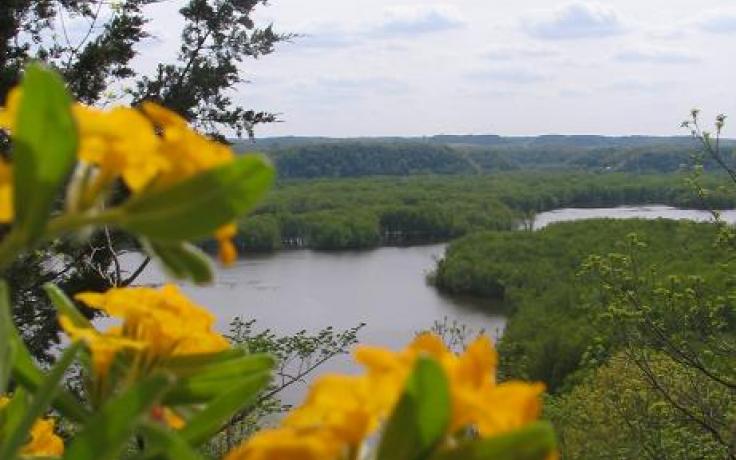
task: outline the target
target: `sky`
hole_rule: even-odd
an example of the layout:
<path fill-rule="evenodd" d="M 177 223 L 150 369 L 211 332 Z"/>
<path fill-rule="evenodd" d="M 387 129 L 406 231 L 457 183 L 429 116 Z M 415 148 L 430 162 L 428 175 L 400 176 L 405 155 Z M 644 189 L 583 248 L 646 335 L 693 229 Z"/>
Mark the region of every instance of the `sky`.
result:
<path fill-rule="evenodd" d="M 300 34 L 290 42 L 280 44 L 274 54 L 243 64 L 246 83 L 232 89 L 233 100 L 247 107 L 279 113 L 282 122 L 257 128 L 256 137 L 291 135 L 346 137 L 359 136 L 418 136 L 440 134 L 536 135 L 541 134 L 665 135 L 684 134 L 678 125 L 697 106 L 710 121 L 717 113 L 736 114 L 736 63 L 732 54 L 736 44 L 736 0 L 610 0 L 603 2 L 580 0 L 465 0 L 443 1 L 419 0 L 271 0 L 268 6 L 258 8 L 255 20 L 262 25 L 272 23 L 278 31 Z M 158 59 L 175 55 L 180 24 L 174 2 L 151 7 L 153 37 L 141 45 L 135 66 L 144 71 L 153 67 Z"/>

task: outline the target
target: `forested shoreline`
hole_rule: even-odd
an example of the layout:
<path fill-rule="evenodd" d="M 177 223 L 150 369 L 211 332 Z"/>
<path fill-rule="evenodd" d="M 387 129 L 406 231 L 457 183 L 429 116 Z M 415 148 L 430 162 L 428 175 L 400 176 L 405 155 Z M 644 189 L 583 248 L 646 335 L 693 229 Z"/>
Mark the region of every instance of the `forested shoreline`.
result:
<path fill-rule="evenodd" d="M 240 222 L 236 244 L 242 251 L 271 251 L 284 248 L 349 249 L 448 241 L 476 231 L 491 230 L 512 230 L 529 223 L 536 213 L 567 207 L 612 207 L 624 205 L 662 204 L 685 208 L 702 208 L 704 204 L 687 183 L 688 174 L 647 174 L 535 171 L 526 171 L 479 175 L 413 175 L 406 177 L 384 177 L 290 180 L 281 180 L 255 212 Z M 709 204 L 722 209 L 736 206 L 736 199 L 726 193 L 714 192 L 709 198 Z M 714 189 L 726 183 L 724 178 L 714 174 L 704 180 Z"/>
<path fill-rule="evenodd" d="M 472 295 L 501 301 L 509 321 L 498 346 L 502 357 L 501 371 L 505 379 L 530 379 L 546 382 L 550 395 L 547 413 L 563 439 L 564 453 L 572 458 L 597 458 L 589 454 L 610 446 L 627 458 L 637 457 L 648 444 L 659 458 L 725 458 L 728 450 L 718 439 L 730 430 L 731 407 L 736 403 L 728 385 L 721 385 L 708 366 L 732 368 L 734 356 L 729 350 L 734 338 L 733 298 L 729 296 L 732 276 L 729 266 L 732 256 L 719 241 L 718 225 L 660 219 L 651 221 L 601 219 L 553 224 L 536 232 L 481 232 L 453 241 L 431 278 L 442 291 L 456 295 Z M 683 356 L 698 356 L 700 370 Z M 715 371 L 715 376 L 730 375 L 730 371 Z M 697 415 L 706 410 L 712 411 L 701 418 Z M 697 445 L 697 454 L 687 451 Z"/>

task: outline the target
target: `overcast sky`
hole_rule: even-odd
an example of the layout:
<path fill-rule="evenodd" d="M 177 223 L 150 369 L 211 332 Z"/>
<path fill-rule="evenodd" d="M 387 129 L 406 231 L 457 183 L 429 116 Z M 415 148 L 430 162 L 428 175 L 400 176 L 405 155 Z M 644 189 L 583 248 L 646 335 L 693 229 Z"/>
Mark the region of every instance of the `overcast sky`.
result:
<path fill-rule="evenodd" d="M 736 114 L 736 65 L 733 52 L 736 44 L 736 0 L 610 0 L 606 1 L 506 0 L 405 1 L 395 0 L 272 0 L 269 7 L 261 7 L 256 18 L 260 24 L 273 23 L 278 30 L 303 34 L 291 43 L 281 44 L 275 54 L 244 65 L 250 83 L 234 89 L 235 100 L 249 107 L 281 113 L 282 123 L 258 128 L 257 136 L 290 135 L 361 136 L 491 133 L 506 135 L 561 134 L 681 134 L 678 125 L 692 107 L 701 107 L 709 118 L 720 112 Z M 154 8 L 153 37 L 142 46 L 138 64 L 142 70 L 175 51 L 179 23 L 171 2 Z"/>

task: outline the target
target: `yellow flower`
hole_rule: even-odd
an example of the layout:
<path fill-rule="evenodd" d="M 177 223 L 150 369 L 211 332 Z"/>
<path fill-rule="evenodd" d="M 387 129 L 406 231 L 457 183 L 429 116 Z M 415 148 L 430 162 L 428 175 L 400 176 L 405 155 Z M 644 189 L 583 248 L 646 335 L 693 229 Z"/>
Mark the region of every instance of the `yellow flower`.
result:
<path fill-rule="evenodd" d="M 185 119 L 172 111 L 154 103 L 146 102 L 142 106 L 142 110 L 162 132 L 162 143 L 160 147 L 160 153 L 169 163 L 167 170 L 158 178 L 158 184 L 165 186 L 181 181 L 202 172 L 234 161 L 234 154 L 229 147 L 199 134 L 190 128 Z"/>
<path fill-rule="evenodd" d="M 8 223 L 12 221 L 14 216 L 14 201 L 12 168 L 8 163 L 1 159 L 0 160 L 0 223 Z"/>
<path fill-rule="evenodd" d="M 219 228 L 215 234 L 215 238 L 218 243 L 218 257 L 221 263 L 226 266 L 231 266 L 236 262 L 238 254 L 235 246 L 232 240 L 237 234 L 237 228 L 235 224 L 229 224 Z"/>
<path fill-rule="evenodd" d="M 366 368 L 366 373 L 358 376 L 327 375 L 320 378 L 311 386 L 305 402 L 284 419 L 280 428 L 259 433 L 227 456 L 224 460 L 261 460 L 334 458 L 342 454 L 359 452 L 363 443 L 392 412 L 419 357 L 426 356 L 436 360 L 442 367 L 448 379 L 452 408 L 452 418 L 448 435 L 460 432 L 465 428 L 473 428 L 482 436 L 493 436 L 520 428 L 538 418 L 541 410 L 540 394 L 544 391 L 544 385 L 512 382 L 497 385 L 495 375 L 498 358 L 492 343 L 488 337 L 479 337 L 459 356 L 449 350 L 438 336 L 431 334 L 421 334 L 404 350 L 395 352 L 385 348 L 359 346 L 355 352 L 355 360 Z"/>
<path fill-rule="evenodd" d="M 32 427 L 30 435 L 31 439 L 21 450 L 21 456 L 44 457 L 58 457 L 64 454 L 64 445 L 62 439 L 54 433 L 55 423 L 50 419 L 37 420 Z"/>
<path fill-rule="evenodd" d="M 93 328 L 81 327 L 77 327 L 67 316 L 59 315 L 59 321 L 60 325 L 65 332 L 72 340 L 85 342 L 92 355 L 92 365 L 96 375 L 100 378 L 104 378 L 108 373 L 111 365 L 117 354 L 123 350 L 142 349 L 144 345 L 143 343 L 128 339 L 120 336 L 119 329 L 113 328 L 103 335 Z"/>
<path fill-rule="evenodd" d="M 431 356 L 442 366 L 448 378 L 452 402 L 452 415 L 450 433 L 469 426 L 477 427 L 484 436 L 513 429 L 538 418 L 541 405 L 540 396 L 544 389 L 543 385 L 517 382 L 496 385 L 495 373 L 498 362 L 497 354 L 489 337 L 481 336 L 468 346 L 464 353 L 458 356 L 448 350 L 439 337 L 433 334 L 421 334 L 404 350 L 399 352 L 373 347 L 358 347 L 355 353 L 356 361 L 366 367 L 376 393 L 383 395 L 385 407 L 392 408 L 399 396 L 418 356 Z"/>
<path fill-rule="evenodd" d="M 328 431 L 316 429 L 307 429 L 286 427 L 276 429 L 264 430 L 257 433 L 241 445 L 227 454 L 223 460 L 332 460 L 340 457 L 343 450 L 337 439 Z"/>
<path fill-rule="evenodd" d="M 145 344 L 145 351 L 153 359 L 177 355 L 211 353 L 228 349 L 229 343 L 223 336 L 212 330 L 216 319 L 210 312 L 189 300 L 175 285 L 168 284 L 159 289 L 143 287 L 129 288 L 113 288 L 104 293 L 82 293 L 74 297 L 90 307 L 99 309 L 114 317 L 122 319 L 121 333 L 123 337 Z"/>
<path fill-rule="evenodd" d="M 497 435 L 520 428 L 538 419 L 541 412 L 541 396 L 545 388 L 543 384 L 539 383 L 513 382 L 506 382 L 480 393 L 478 401 L 476 419 L 476 425 L 481 436 L 486 437 Z"/>
<path fill-rule="evenodd" d="M 173 429 L 177 430 L 182 429 L 186 425 L 186 421 L 180 416 L 176 412 L 169 408 L 164 406 L 155 406 L 151 412 L 151 416 L 153 419 L 158 421 Z"/>
<path fill-rule="evenodd" d="M 126 184 L 135 192 L 140 191 L 159 175 L 162 170 L 169 165 L 159 154 L 160 139 L 156 134 L 154 127 L 142 113 L 135 109 L 127 107 L 118 107 L 105 111 L 76 103 L 71 108 L 76 123 L 79 137 L 78 158 L 83 162 L 100 168 L 95 191 L 101 190 L 103 185 L 107 185 L 118 177 L 122 177 Z M 0 126 L 12 132 L 16 127 L 16 119 L 22 96 L 21 87 L 16 87 L 8 93 L 6 107 L 0 110 Z"/>
<path fill-rule="evenodd" d="M 496 382 L 495 375 L 498 361 L 497 354 L 490 339 L 486 336 L 481 336 L 468 346 L 464 353 L 455 359 L 445 364 L 445 369 L 449 379 L 453 407 L 450 431 L 453 432 L 477 423 L 476 409 L 477 405 L 477 397 L 495 387 Z"/>
<path fill-rule="evenodd" d="M 372 394 L 374 390 L 367 379 L 361 376 L 326 375 L 319 378 L 311 387 L 304 404 L 289 414 L 283 422 L 284 426 L 299 428 L 320 428 L 332 431 L 338 439 L 352 446 L 358 446 L 367 436 L 378 428 L 380 412 L 377 408 Z"/>
<path fill-rule="evenodd" d="M 21 448 L 21 456 L 42 457 L 58 457 L 63 455 L 64 449 L 63 440 L 54 433 L 55 424 L 52 419 L 41 419 L 35 421 L 31 429 L 30 438 L 29 442 Z M 0 394 L 0 409 L 4 408 L 11 400 L 6 396 Z"/>
<path fill-rule="evenodd" d="M 354 353 L 356 361 L 367 369 L 367 376 L 371 383 L 373 396 L 376 402 L 375 406 L 384 416 L 391 412 L 402 392 L 407 379 L 412 371 L 417 358 L 421 356 L 428 356 L 436 359 L 446 371 L 456 359 L 454 354 L 447 349 L 440 338 L 433 334 L 419 334 L 405 350 L 396 352 L 386 348 L 361 346 L 357 347 Z"/>
<path fill-rule="evenodd" d="M 0 108 L 0 128 L 13 132 L 16 127 L 16 121 L 21 99 L 21 91 L 19 87 L 15 87 L 8 92 L 6 99 L 6 103 L 5 107 Z"/>
<path fill-rule="evenodd" d="M 457 359 L 452 378 L 461 383 L 478 388 L 488 383 L 495 384 L 495 374 L 498 363 L 498 357 L 493 345 L 489 337 L 484 335 L 479 337 L 469 345 L 463 354 Z"/>
<path fill-rule="evenodd" d="M 156 135 L 153 126 L 144 115 L 134 108 L 118 107 L 105 111 L 76 104 L 72 109 L 79 130 L 79 145 L 78 156 L 81 161 L 99 168 L 97 183 L 92 192 L 98 192 L 120 176 L 133 192 L 140 192 L 168 167 L 168 162 L 159 155 L 160 138 Z"/>
<path fill-rule="evenodd" d="M 158 178 L 156 184 L 161 187 L 165 187 L 216 167 L 232 162 L 235 156 L 231 148 L 199 134 L 190 128 L 186 120 L 174 112 L 154 103 L 146 102 L 142 104 L 142 110 L 156 125 L 161 130 L 162 138 L 159 154 L 168 161 L 168 167 Z M 237 234 L 237 227 L 232 223 L 219 227 L 214 236 L 219 246 L 218 255 L 219 259 L 223 265 L 228 266 L 234 264 L 237 259 L 237 250 L 231 239 Z"/>

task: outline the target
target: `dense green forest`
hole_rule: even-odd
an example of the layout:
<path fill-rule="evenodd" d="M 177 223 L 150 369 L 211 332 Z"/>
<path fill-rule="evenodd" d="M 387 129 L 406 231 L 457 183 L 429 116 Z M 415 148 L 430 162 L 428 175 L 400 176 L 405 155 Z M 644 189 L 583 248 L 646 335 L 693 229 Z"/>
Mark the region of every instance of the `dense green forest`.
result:
<path fill-rule="evenodd" d="M 653 221 L 634 219 L 621 220 L 601 219 L 554 224 L 534 232 L 489 232 L 477 233 L 451 243 L 443 260 L 438 263 L 434 277 L 435 285 L 447 293 L 468 294 L 504 300 L 509 310 L 510 318 L 502 340 L 503 356 L 507 359 L 506 370 L 509 375 L 544 380 L 554 390 L 561 389 L 578 368 L 582 356 L 593 337 L 602 332 L 591 320 L 595 312 L 588 308 L 586 281 L 577 276 L 586 258 L 591 255 L 625 251 L 627 235 L 635 233 L 650 245 L 641 255 L 642 266 L 657 265 L 663 275 L 678 273 L 697 273 L 704 277 L 712 277 L 722 254 L 713 244 L 715 231 L 712 225 L 661 219 Z"/>
<path fill-rule="evenodd" d="M 281 178 L 361 177 L 374 175 L 403 176 L 414 174 L 477 174 L 529 169 L 648 173 L 655 172 L 674 172 L 688 168 L 693 154 L 697 152 L 697 146 L 690 137 L 614 137 L 592 136 L 550 136 L 510 138 L 495 136 L 435 136 L 427 138 L 330 139 L 326 138 L 280 138 L 261 140 L 254 144 L 240 143 L 236 145 L 240 151 L 263 150 L 273 159 Z M 732 142 L 727 140 L 723 145 L 725 154 L 730 157 Z M 710 162 L 705 162 L 707 169 L 715 166 Z"/>
<path fill-rule="evenodd" d="M 453 295 L 468 295 L 493 299 L 486 308 L 506 314 L 509 322 L 499 345 L 502 379 L 543 380 L 549 392 L 545 415 L 555 424 L 565 458 L 598 459 L 602 451 L 614 458 L 732 458 L 736 400 L 736 291 L 736 281 L 729 270 L 736 238 L 727 226 L 658 220 L 599 220 L 554 224 L 540 231 L 528 231 L 537 213 L 565 207 L 609 207 L 657 203 L 686 208 L 727 209 L 736 207 L 736 196 L 729 190 L 729 178 L 707 159 L 693 155 L 696 149 L 691 138 L 544 136 L 532 138 L 504 138 L 496 136 L 437 136 L 419 139 L 336 139 L 280 138 L 265 142 L 265 150 L 279 170 L 279 183 L 255 213 L 241 222 L 237 245 L 244 250 L 273 250 L 286 247 L 341 249 L 454 240 L 430 279 L 439 289 Z M 701 197 L 690 180 L 695 176 L 693 164 L 704 165 L 698 182 L 708 194 Z M 723 141 L 723 159 L 730 161 L 732 140 Z"/>
<path fill-rule="evenodd" d="M 306 247 L 322 249 L 365 248 L 388 244 L 406 244 L 448 240 L 477 231 L 515 229 L 529 221 L 535 213 L 562 207 L 606 207 L 630 204 L 660 203 L 683 207 L 698 207 L 702 205 L 686 182 L 684 174 L 661 175 L 639 175 L 612 173 L 529 171 L 467 176 L 416 175 L 405 177 L 348 178 L 281 181 L 254 214 L 241 222 L 237 243 L 241 250 L 272 250 L 284 247 Z M 731 195 L 714 193 L 708 201 L 721 209 L 736 205 L 736 199 Z M 723 181 L 714 175 L 705 181 L 712 189 Z"/>
<path fill-rule="evenodd" d="M 733 254 L 717 244 L 718 229 L 715 225 L 673 221 L 611 220 L 607 219 L 555 224 L 535 232 L 486 232 L 473 234 L 451 244 L 444 259 L 439 261 L 432 279 L 441 290 L 457 294 L 470 294 L 502 300 L 510 319 L 499 346 L 504 377 L 545 381 L 552 394 L 549 413 L 566 443 L 566 453 L 572 458 L 584 458 L 604 448 L 616 449 L 622 458 L 725 458 L 723 446 L 731 436 L 720 434 L 719 430 L 729 431 L 735 393 L 723 367 L 733 370 L 736 358 L 732 348 L 736 323 L 732 276 L 727 268 Z M 698 357 L 698 367 L 709 360 L 721 371 L 701 372 L 701 368 L 682 364 L 689 352 Z M 658 334 L 652 341 L 641 328 L 629 328 L 629 322 L 642 319 Z M 708 413 L 705 419 L 686 417 L 674 408 L 691 406 L 693 414 Z M 652 389 L 651 380 L 669 389 L 670 393 Z M 642 352 L 648 356 L 644 374 L 639 366 Z M 621 297 L 616 300 L 615 287 L 620 286 Z M 606 278 L 594 276 L 595 271 L 606 273 Z M 605 266 L 606 270 L 585 270 Z"/>

